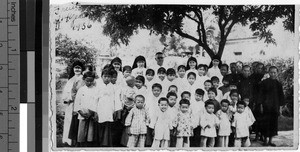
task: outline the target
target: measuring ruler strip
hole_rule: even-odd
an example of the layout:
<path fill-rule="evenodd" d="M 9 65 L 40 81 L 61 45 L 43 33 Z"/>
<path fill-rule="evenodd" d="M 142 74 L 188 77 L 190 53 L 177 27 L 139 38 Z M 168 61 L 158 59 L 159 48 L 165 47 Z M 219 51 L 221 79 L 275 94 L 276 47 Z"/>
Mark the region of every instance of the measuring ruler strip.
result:
<path fill-rule="evenodd" d="M 1 0 L 0 3 L 0 67 L 0 123 L 0 148 L 1 152 L 19 152 L 19 106 L 20 102 L 19 77 L 20 58 L 19 33 L 19 0 Z"/>

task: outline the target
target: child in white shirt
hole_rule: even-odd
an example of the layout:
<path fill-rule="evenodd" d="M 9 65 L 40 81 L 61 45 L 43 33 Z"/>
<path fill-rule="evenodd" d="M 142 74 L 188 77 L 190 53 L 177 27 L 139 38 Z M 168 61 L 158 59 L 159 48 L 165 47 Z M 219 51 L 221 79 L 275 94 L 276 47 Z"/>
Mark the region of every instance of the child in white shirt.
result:
<path fill-rule="evenodd" d="M 205 104 L 203 100 L 204 91 L 202 89 L 198 88 L 195 92 L 195 102 L 192 104 L 191 105 L 192 116 L 193 122 L 193 135 L 194 136 L 190 137 L 190 146 L 193 147 L 200 147 L 200 142 L 199 142 L 201 138 L 200 134 L 201 130 L 201 128 L 199 124 L 200 117 L 205 111 Z"/>
<path fill-rule="evenodd" d="M 165 92 L 166 95 L 168 91 L 168 90 L 171 85 L 177 85 L 176 73 L 175 69 L 171 68 L 168 68 L 166 72 L 167 78 L 163 92 Z"/>
<path fill-rule="evenodd" d="M 178 76 L 178 80 L 179 80 L 184 83 L 185 80 L 186 82 L 186 75 L 185 77 L 186 71 L 186 67 L 183 65 L 179 65 L 181 66 L 178 66 L 177 70 Z"/>
<path fill-rule="evenodd" d="M 220 122 L 218 133 L 217 147 L 228 147 L 229 140 L 229 136 L 231 132 L 231 130 L 232 114 L 229 110 L 229 104 L 230 104 L 228 100 L 227 99 L 223 99 L 221 102 L 221 108 L 216 114 L 217 117 L 219 118 Z"/>
<path fill-rule="evenodd" d="M 102 81 L 98 81 L 96 86 L 98 91 L 99 92 L 95 94 L 98 96 L 98 100 L 96 108 L 97 117 L 95 118 L 98 120 L 97 129 L 96 128 L 97 133 L 95 134 L 97 143 L 97 146 L 102 146 L 111 147 L 112 145 L 112 141 L 111 130 L 113 122 L 113 114 L 115 110 L 114 107 L 114 89 L 112 84 L 111 83 L 112 74 L 111 76 L 111 69 L 103 69 L 103 70 L 101 74 Z"/>
<path fill-rule="evenodd" d="M 85 82 L 85 86 L 81 87 L 78 91 L 76 95 L 74 108 L 74 112 L 78 112 L 79 125 L 78 126 L 78 132 L 77 141 L 79 145 L 84 147 L 93 142 L 94 134 L 94 126 L 95 126 L 93 118 L 96 110 L 97 100 L 97 96 L 94 94 L 97 94 L 97 89 L 94 82 L 95 77 L 95 73 L 90 71 L 84 73 L 83 78 Z"/>
<path fill-rule="evenodd" d="M 144 84 L 145 82 L 145 78 L 142 76 L 140 75 L 136 77 L 135 80 L 135 94 L 138 95 L 143 95 L 145 97 L 147 94 L 147 90 Z"/>
<path fill-rule="evenodd" d="M 178 90 L 178 89 L 176 85 L 171 85 L 168 89 L 168 93 L 170 92 L 174 92 L 177 96 Z"/>
<path fill-rule="evenodd" d="M 168 111 L 170 114 L 170 115 L 172 122 L 175 120 L 178 112 L 177 98 L 177 94 L 175 92 L 171 91 L 170 93 L 169 91 L 166 97 L 168 98 L 169 102 L 169 106 Z M 176 133 L 174 129 L 172 131 L 171 129 L 170 138 L 170 142 L 169 146 L 172 147 L 176 147 Z"/>
<path fill-rule="evenodd" d="M 215 76 L 214 76 L 212 77 L 211 78 L 211 79 L 213 86 L 217 91 L 216 101 L 217 100 L 219 103 L 223 98 L 223 94 L 221 90 L 217 88 L 219 88 L 220 81 L 219 83 L 219 78 Z"/>
<path fill-rule="evenodd" d="M 168 107 L 169 107 L 168 103 L 168 99 L 164 97 L 163 97 L 158 100 L 158 102 L 159 110 L 155 113 L 154 117 L 151 121 L 149 127 L 153 129 L 154 129 L 154 140 L 152 145 L 152 149 L 153 148 L 165 147 L 164 148 L 168 147 L 169 142 L 170 138 L 170 130 L 173 130 L 171 118 L 169 112 L 167 112 Z"/>
<path fill-rule="evenodd" d="M 236 89 L 237 89 L 237 84 L 233 82 L 232 81 L 229 85 L 229 92 L 225 93 L 223 97 L 223 99 L 226 99 L 230 101 L 230 91 Z M 239 98 L 241 97 L 239 96 L 238 96 Z"/>
<path fill-rule="evenodd" d="M 198 67 L 197 72 L 198 70 L 198 73 L 196 83 L 199 84 L 199 88 L 204 89 L 204 83 L 206 80 L 210 80 L 210 79 L 206 74 L 205 76 L 206 72 L 206 65 L 204 64 L 199 64 Z"/>
<path fill-rule="evenodd" d="M 123 79 L 121 80 L 123 80 L 121 84 L 122 87 L 127 85 L 126 80 L 128 76 L 131 76 L 132 70 L 132 68 L 131 67 L 127 65 L 128 66 L 124 66 L 123 68 L 123 72 L 122 70 L 123 74 Z"/>
<path fill-rule="evenodd" d="M 197 88 L 198 88 L 196 82 L 195 84 L 196 78 L 196 74 L 193 72 L 189 72 L 187 75 L 187 77 L 188 83 L 185 84 L 182 90 L 182 91 L 186 91 L 191 92 L 189 93 L 194 93 Z M 192 100 L 193 101 L 189 100 L 191 103 L 191 104 L 193 103 L 195 98 L 194 95 L 195 94 L 191 94 L 191 98 Z"/>
<path fill-rule="evenodd" d="M 203 99 L 204 101 L 208 100 L 208 91 L 211 87 L 212 89 L 212 84 L 211 80 L 206 80 L 204 83 L 204 91 L 205 91 Z"/>
<path fill-rule="evenodd" d="M 250 119 L 247 113 L 244 112 L 245 110 L 246 105 L 245 102 L 241 101 L 240 100 L 237 104 L 237 111 L 234 115 L 234 119 L 232 123 L 233 129 L 233 131 L 235 135 L 235 139 L 234 146 L 237 147 L 248 147 L 251 145 L 250 140 L 248 140 L 250 134 L 249 133 L 249 128 L 253 123 Z"/>
<path fill-rule="evenodd" d="M 166 81 L 167 83 L 166 76 L 166 69 L 164 67 L 160 67 L 157 72 L 157 77 L 155 83 L 157 83 L 161 85 L 162 87 L 162 96 L 165 96 L 167 92 L 164 90 L 168 90 L 166 88 Z"/>
<path fill-rule="evenodd" d="M 200 118 L 201 134 L 201 138 L 200 147 L 214 147 L 215 143 L 215 138 L 217 135 L 216 128 L 217 128 L 219 124 L 219 120 L 215 114 L 214 113 L 214 104 L 211 100 L 213 99 L 210 99 L 205 102 L 205 107 L 206 111 Z"/>
<path fill-rule="evenodd" d="M 187 73 L 192 72 L 197 73 L 197 59 L 194 57 L 190 57 L 187 62 L 186 74 Z"/>
<path fill-rule="evenodd" d="M 154 121 L 155 114 L 159 111 L 159 107 L 157 102 L 162 96 L 161 94 L 162 90 L 162 86 L 160 84 L 156 83 L 155 82 L 152 86 L 152 93 L 145 99 L 147 99 L 145 105 L 146 110 L 149 112 L 150 122 Z M 146 141 L 145 145 L 147 146 L 145 147 L 151 147 L 153 142 L 153 137 L 151 129 L 148 124 L 147 130 Z"/>
<path fill-rule="evenodd" d="M 152 85 L 153 85 L 155 81 L 154 77 L 155 75 L 155 71 L 152 69 L 147 69 L 146 71 L 146 75 L 145 79 L 146 77 L 145 81 L 145 85 L 148 91 L 151 91 L 152 87 Z"/>

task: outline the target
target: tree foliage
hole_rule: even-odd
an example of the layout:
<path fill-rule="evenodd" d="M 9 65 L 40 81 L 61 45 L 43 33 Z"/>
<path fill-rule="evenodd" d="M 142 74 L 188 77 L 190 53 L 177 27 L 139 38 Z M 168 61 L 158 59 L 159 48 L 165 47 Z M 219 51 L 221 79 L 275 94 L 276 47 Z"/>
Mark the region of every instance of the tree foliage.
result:
<path fill-rule="evenodd" d="M 275 40 L 272 36 L 272 32 L 267 27 L 273 24 L 277 18 L 284 18 L 283 24 L 285 29 L 294 32 L 294 17 L 295 7 L 292 5 L 92 5 L 82 5 L 81 8 L 82 12 L 92 20 L 101 21 L 105 18 L 105 21 L 103 33 L 111 37 L 111 45 L 118 45 L 121 43 L 128 45 L 129 39 L 134 33 L 137 33 L 139 28 L 149 30 L 151 34 L 157 34 L 166 35 L 176 33 L 182 37 L 192 40 L 206 51 L 212 59 L 216 54 L 219 58 L 222 56 L 227 39 L 234 25 L 239 24 L 243 26 L 250 25 L 250 30 L 254 32 L 260 39 L 264 39 L 266 43 L 272 43 L 276 44 Z M 203 13 L 208 10 L 212 10 L 212 12 L 218 25 L 219 34 L 218 49 L 217 51 L 208 45 L 206 29 L 209 25 L 206 21 L 205 23 Z M 184 21 L 187 19 L 193 21 L 197 27 L 196 28 L 197 36 L 193 36 L 191 33 L 187 33 L 183 27 Z"/>
<path fill-rule="evenodd" d="M 93 48 L 89 46 L 85 45 L 80 41 L 76 40 L 73 40 L 67 36 L 59 33 L 56 37 L 55 39 L 56 51 L 56 56 L 59 57 L 61 57 L 56 61 L 59 63 L 67 65 L 67 67 L 71 67 L 72 63 L 77 60 L 79 60 L 83 62 L 84 63 L 88 63 L 94 65 L 96 61 L 96 50 Z M 70 69 L 66 69 L 66 70 L 68 73 Z"/>

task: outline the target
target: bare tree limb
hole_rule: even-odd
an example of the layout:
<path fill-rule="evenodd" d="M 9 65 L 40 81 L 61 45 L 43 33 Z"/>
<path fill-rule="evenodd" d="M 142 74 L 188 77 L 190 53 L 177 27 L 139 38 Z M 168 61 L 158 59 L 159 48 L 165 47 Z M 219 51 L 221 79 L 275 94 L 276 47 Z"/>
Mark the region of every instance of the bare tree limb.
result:
<path fill-rule="evenodd" d="M 199 21 L 195 19 L 189 15 L 187 14 L 185 14 L 185 16 L 199 24 Z"/>
<path fill-rule="evenodd" d="M 188 34 L 183 32 L 180 28 L 181 27 L 177 27 L 175 30 L 176 33 L 181 36 L 192 40 L 199 44 L 200 46 L 204 44 L 200 42 L 199 39 L 196 38 Z"/>
<path fill-rule="evenodd" d="M 203 19 L 202 12 L 195 9 L 193 9 L 193 10 L 197 17 L 198 17 L 201 29 L 202 35 L 203 44 L 204 44 L 208 46 L 207 44 L 205 27 L 203 21 L 204 23 Z"/>
<path fill-rule="evenodd" d="M 225 36 L 225 40 L 226 40 L 232 28 L 236 23 L 235 19 L 234 21 L 233 19 L 227 30 Z"/>

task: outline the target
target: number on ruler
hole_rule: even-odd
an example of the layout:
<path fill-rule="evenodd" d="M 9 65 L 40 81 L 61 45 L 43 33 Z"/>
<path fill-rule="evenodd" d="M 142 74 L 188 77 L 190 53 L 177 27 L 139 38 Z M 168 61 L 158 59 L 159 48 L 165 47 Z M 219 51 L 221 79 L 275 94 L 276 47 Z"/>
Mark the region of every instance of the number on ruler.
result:
<path fill-rule="evenodd" d="M 3 139 L 3 136 L 0 135 L 0 139 Z"/>
<path fill-rule="evenodd" d="M 3 45 L 4 44 L 0 43 L 0 47 L 3 47 Z"/>
<path fill-rule="evenodd" d="M 2 68 L 4 67 L 0 66 L 0 70 L 4 69 Z"/>
<path fill-rule="evenodd" d="M 17 107 L 13 106 L 11 108 L 12 111 L 16 111 L 17 109 Z"/>
<path fill-rule="evenodd" d="M 0 89 L 0 93 L 3 93 L 2 89 L 1 91 Z"/>

